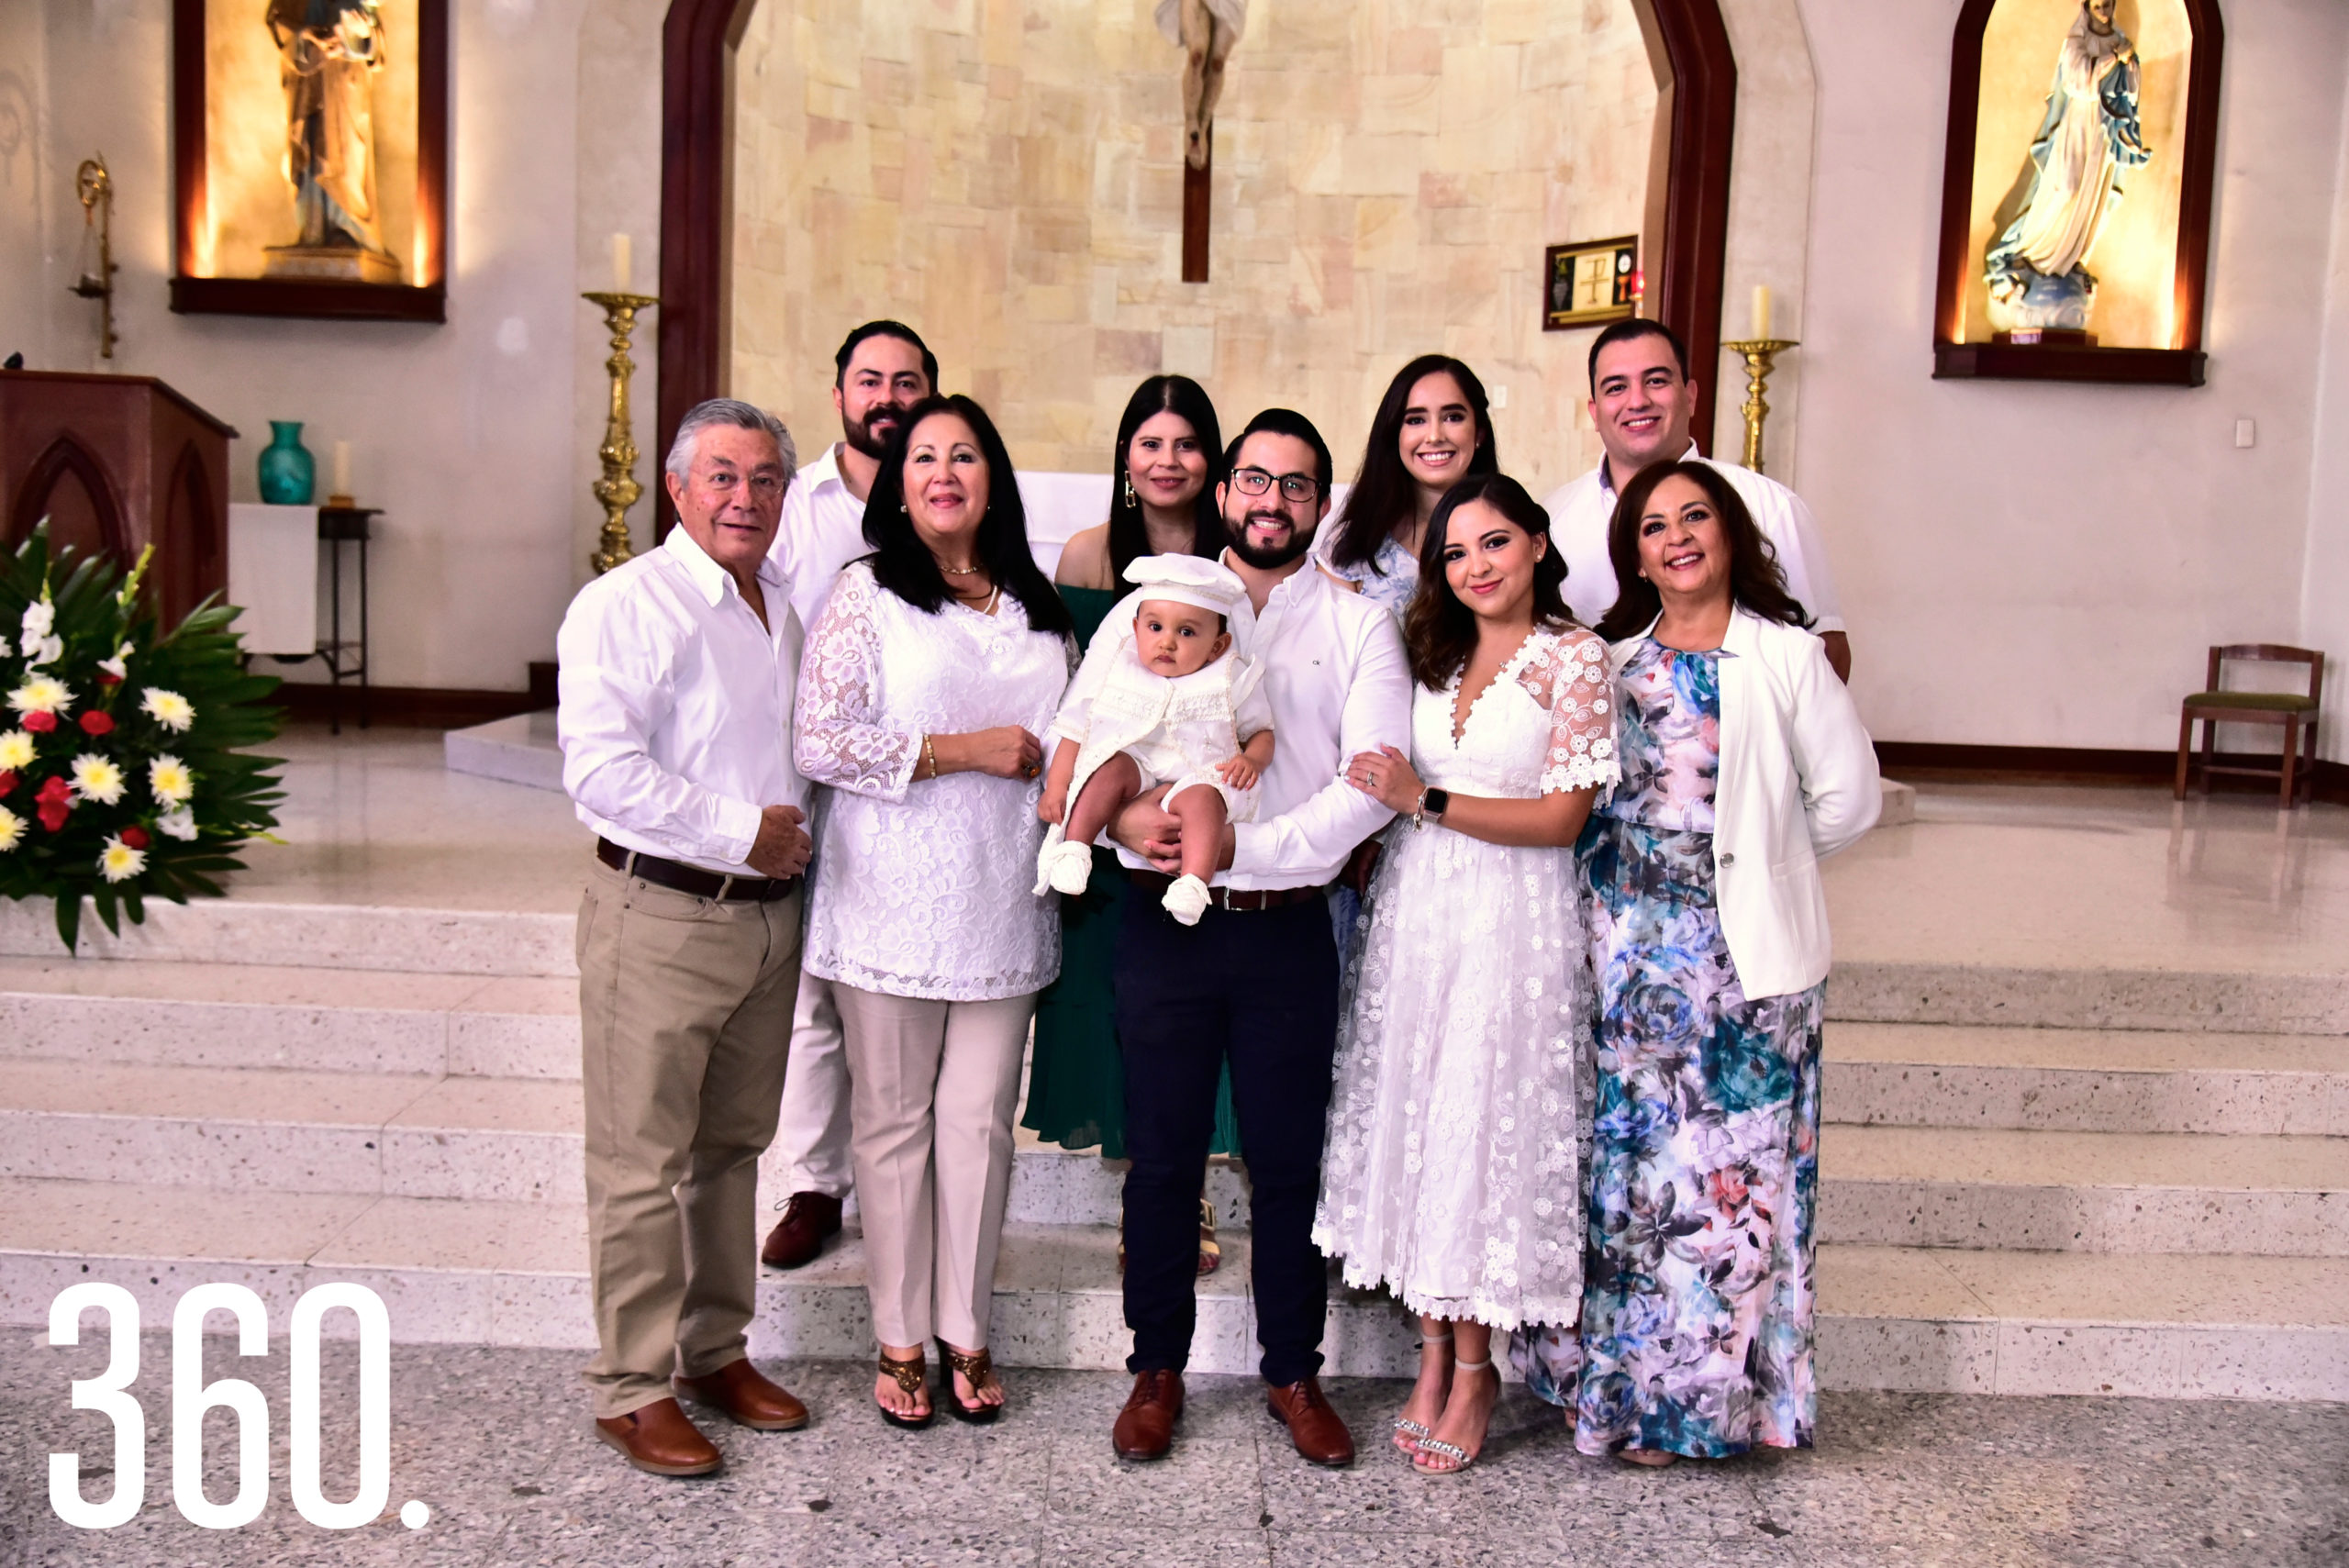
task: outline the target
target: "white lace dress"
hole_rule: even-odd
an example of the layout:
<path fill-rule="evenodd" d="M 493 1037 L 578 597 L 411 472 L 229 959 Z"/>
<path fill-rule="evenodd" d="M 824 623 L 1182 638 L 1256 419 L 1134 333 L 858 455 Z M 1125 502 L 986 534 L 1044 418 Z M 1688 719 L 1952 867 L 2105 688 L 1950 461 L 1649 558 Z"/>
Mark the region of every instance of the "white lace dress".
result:
<path fill-rule="evenodd" d="M 1525 1322 L 1575 1321 L 1580 1308 L 1583 1238 L 1579 1162 L 1593 994 L 1573 850 L 1493 845 L 1432 824 L 1418 829 L 1398 822 L 1372 884 L 1361 946 L 1348 975 L 1314 1239 L 1358 1289 L 1386 1285 L 1415 1312 L 1509 1329 Z M 1608 649 L 1594 634 L 1575 627 L 1536 630 L 1471 706 L 1457 740 L 1453 732 L 1458 678 L 1444 691 L 1415 690 L 1411 761 L 1424 783 L 1466 795 L 1516 799 L 1609 785 L 1620 776 Z"/>
<path fill-rule="evenodd" d="M 932 616 L 881 588 L 863 561 L 844 569 L 806 646 L 797 694 L 795 757 L 802 776 L 830 788 L 819 822 L 804 963 L 808 973 L 868 991 L 938 1001 L 996 1000 L 1035 993 L 1058 975 L 1061 926 L 1054 898 L 1031 893 L 1043 828 L 1035 813 L 1041 784 L 966 772 L 917 781 L 925 733 L 961 733 L 1015 724 L 1041 736 L 1052 721 L 1069 676 L 1073 648 L 1065 638 L 1031 628 L 1018 600 L 1006 594 L 992 617 L 951 602 Z"/>

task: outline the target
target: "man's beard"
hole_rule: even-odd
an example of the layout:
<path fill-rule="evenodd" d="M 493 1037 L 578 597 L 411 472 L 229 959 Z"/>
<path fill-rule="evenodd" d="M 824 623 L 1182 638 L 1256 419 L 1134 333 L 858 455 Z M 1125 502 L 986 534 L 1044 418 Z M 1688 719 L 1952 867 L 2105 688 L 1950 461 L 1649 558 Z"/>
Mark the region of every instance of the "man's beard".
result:
<path fill-rule="evenodd" d="M 1268 519 L 1276 518 L 1291 527 L 1287 542 L 1280 547 L 1269 549 L 1252 544 L 1246 534 L 1250 513 L 1244 510 L 1239 520 L 1225 518 L 1225 529 L 1232 553 L 1243 562 L 1257 570 L 1276 570 L 1296 562 L 1312 547 L 1311 531 L 1297 528 L 1286 512 L 1265 511 L 1259 514 Z"/>
<path fill-rule="evenodd" d="M 870 410 L 862 421 L 843 420 L 844 439 L 850 448 L 864 456 L 878 461 L 885 456 L 889 440 L 902 424 L 902 411 L 892 405 L 884 405 Z M 885 423 L 885 428 L 875 433 L 875 422 Z"/>

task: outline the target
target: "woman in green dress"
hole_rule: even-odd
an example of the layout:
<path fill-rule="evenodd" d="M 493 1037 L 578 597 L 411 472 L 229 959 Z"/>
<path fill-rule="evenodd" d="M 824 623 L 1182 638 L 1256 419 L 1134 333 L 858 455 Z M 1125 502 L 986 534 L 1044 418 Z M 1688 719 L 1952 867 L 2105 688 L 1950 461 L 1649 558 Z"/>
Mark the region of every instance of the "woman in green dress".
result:
<path fill-rule="evenodd" d="M 1226 541 L 1214 495 L 1225 455 L 1216 412 L 1204 389 L 1188 377 L 1161 374 L 1139 384 L 1119 420 L 1110 518 L 1069 539 L 1054 579 L 1085 643 L 1123 594 L 1121 573 L 1135 558 L 1156 554 L 1219 555 Z M 1123 1077 L 1115 1021 L 1110 962 L 1126 881 L 1112 851 L 1096 847 L 1096 873 L 1085 895 L 1063 901 L 1063 942 L 1061 977 L 1040 996 L 1024 1127 L 1067 1149 L 1099 1147 L 1105 1158 L 1124 1158 Z M 1239 1152 L 1228 1074 L 1219 1095 L 1214 1153 Z M 1201 1273 L 1217 1266 L 1212 1208 L 1202 1200 Z"/>

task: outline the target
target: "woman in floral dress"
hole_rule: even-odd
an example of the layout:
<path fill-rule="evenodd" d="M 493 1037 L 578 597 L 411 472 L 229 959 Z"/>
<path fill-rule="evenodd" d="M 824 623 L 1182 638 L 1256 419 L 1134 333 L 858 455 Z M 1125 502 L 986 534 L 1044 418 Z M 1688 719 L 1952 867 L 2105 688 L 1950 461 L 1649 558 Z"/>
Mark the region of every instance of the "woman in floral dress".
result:
<path fill-rule="evenodd" d="M 1616 778 L 1610 685 L 1604 643 L 1570 619 L 1558 592 L 1565 572 L 1548 540 L 1547 517 L 1515 481 L 1493 474 L 1464 481 L 1448 495 L 1430 523 L 1419 592 L 1405 619 L 1415 688 L 1409 756 L 1390 748 L 1352 758 L 1346 776 L 1401 816 L 1375 876 L 1341 1027 L 1315 1239 L 1357 1288 L 1385 1284 L 1420 1316 L 1423 1351 L 1418 1385 L 1394 1423 L 1397 1445 L 1425 1473 L 1454 1473 L 1479 1453 L 1501 1381 L 1489 1357 L 1492 1332 L 1574 1316 L 1582 1291 L 1577 1124 L 1591 1002 L 1572 846 L 1598 794 Z"/>
<path fill-rule="evenodd" d="M 1652 464 L 1625 487 L 1610 530 L 1610 556 L 1624 591 L 1598 628 L 1615 646 L 1623 778 L 1584 839 L 1600 1002 L 1581 1342 L 1553 1329 L 1536 1334 L 1520 1361 L 1537 1394 L 1571 1406 L 1578 1449 L 1650 1464 L 1810 1444 L 1815 1416 L 1812 1259 L 1823 984 L 1831 953 L 1817 860 L 1852 842 L 1876 820 L 1881 792 L 1870 739 L 1751 517 L 1719 471 L 1696 461 Z"/>

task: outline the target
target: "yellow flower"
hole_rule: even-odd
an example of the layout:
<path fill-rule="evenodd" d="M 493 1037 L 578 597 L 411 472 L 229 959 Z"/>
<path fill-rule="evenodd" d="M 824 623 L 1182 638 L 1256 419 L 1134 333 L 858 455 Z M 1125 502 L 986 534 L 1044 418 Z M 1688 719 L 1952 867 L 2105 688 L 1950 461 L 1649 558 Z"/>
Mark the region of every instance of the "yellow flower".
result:
<path fill-rule="evenodd" d="M 193 774 L 180 759 L 168 753 L 156 756 L 150 765 L 150 787 L 156 798 L 168 805 L 183 804 L 191 798 L 193 792 Z"/>
<path fill-rule="evenodd" d="M 35 743 L 29 734 L 20 728 L 0 732 L 0 770 L 17 771 L 29 767 L 35 760 Z"/>
<path fill-rule="evenodd" d="M 71 706 L 74 699 L 70 688 L 52 677 L 37 674 L 10 693 L 7 699 L 8 705 L 19 713 L 61 712 Z"/>
<path fill-rule="evenodd" d="M 74 791 L 79 797 L 109 806 L 119 803 L 127 784 L 122 771 L 117 764 L 96 753 L 84 753 L 73 759 L 72 774 Z"/>
<path fill-rule="evenodd" d="M 141 709 L 166 728 L 183 732 L 191 728 L 195 717 L 192 705 L 180 694 L 160 688 L 149 688 L 142 696 Z"/>
<path fill-rule="evenodd" d="M 0 806 L 0 852 L 11 851 L 20 842 L 26 827 L 25 819 L 5 807 Z"/>
<path fill-rule="evenodd" d="M 119 883 L 139 874 L 145 867 L 147 857 L 144 851 L 131 848 L 124 843 L 118 836 L 109 836 L 98 862 L 102 873 L 109 883 Z"/>

